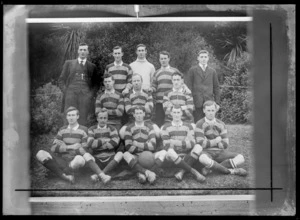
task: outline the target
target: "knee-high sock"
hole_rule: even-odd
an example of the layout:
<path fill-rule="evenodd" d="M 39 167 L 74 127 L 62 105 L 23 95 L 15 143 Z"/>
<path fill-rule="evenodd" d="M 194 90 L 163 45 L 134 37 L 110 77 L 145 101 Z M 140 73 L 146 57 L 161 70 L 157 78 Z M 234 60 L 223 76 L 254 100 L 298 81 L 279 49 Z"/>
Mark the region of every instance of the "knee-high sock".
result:
<path fill-rule="evenodd" d="M 139 172 L 140 172 L 144 174 L 146 171 L 145 167 L 144 169 L 140 164 L 139 165 L 137 161 L 133 160 L 131 160 L 129 164 L 129 166 L 134 170 L 132 171 Z"/>
<path fill-rule="evenodd" d="M 45 167 L 54 173 L 58 176 L 62 178 L 64 171 L 60 169 L 59 165 L 58 164 L 55 159 L 51 159 L 44 161 L 43 166 Z"/>
<path fill-rule="evenodd" d="M 189 165 L 183 160 L 179 157 L 173 162 L 178 166 L 176 167 L 179 167 L 189 172 L 191 172 L 192 167 Z"/>
<path fill-rule="evenodd" d="M 106 174 L 115 168 L 118 164 L 119 163 L 115 160 L 111 160 L 103 170 L 104 173 Z"/>
<path fill-rule="evenodd" d="M 229 169 L 220 164 L 215 161 L 213 161 L 213 164 L 211 168 L 212 169 L 225 174 L 230 174 L 230 171 L 228 170 Z"/>
<path fill-rule="evenodd" d="M 88 166 L 92 169 L 92 171 L 98 175 L 103 172 L 99 167 L 93 160 L 88 160 L 90 161 L 87 161 Z"/>

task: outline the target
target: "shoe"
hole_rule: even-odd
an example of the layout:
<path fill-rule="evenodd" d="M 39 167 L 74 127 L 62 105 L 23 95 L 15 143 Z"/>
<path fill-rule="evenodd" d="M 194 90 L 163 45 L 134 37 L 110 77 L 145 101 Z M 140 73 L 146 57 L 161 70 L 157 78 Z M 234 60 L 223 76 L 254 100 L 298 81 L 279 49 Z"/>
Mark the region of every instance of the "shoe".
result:
<path fill-rule="evenodd" d="M 145 175 L 139 172 L 138 171 L 137 175 L 139 183 L 143 184 L 146 183 L 147 180 Z"/>
<path fill-rule="evenodd" d="M 183 170 L 181 170 L 175 174 L 175 178 L 179 181 L 182 181 L 183 177 L 184 173 L 185 175 L 185 170 L 181 169 Z"/>
<path fill-rule="evenodd" d="M 201 169 L 201 173 L 205 176 L 206 176 L 212 172 L 212 170 L 208 168 L 205 167 Z"/>
<path fill-rule="evenodd" d="M 198 171 L 193 168 L 191 169 L 191 173 L 195 176 L 197 181 L 199 182 L 203 182 L 207 179 L 202 175 L 198 172 Z"/>
<path fill-rule="evenodd" d="M 247 171 L 245 169 L 241 168 L 235 168 L 233 169 L 228 169 L 230 170 L 232 174 L 242 176 L 247 176 Z"/>
<path fill-rule="evenodd" d="M 145 174 L 147 178 L 147 180 L 148 180 L 150 184 L 154 184 L 156 179 L 156 174 L 153 172 L 149 170 L 146 170 Z"/>
<path fill-rule="evenodd" d="M 102 172 L 103 173 L 99 174 L 99 178 L 100 177 L 102 182 L 105 184 L 106 184 L 111 180 L 111 176 L 107 175 L 106 174 Z"/>
<path fill-rule="evenodd" d="M 93 174 L 93 176 L 92 174 L 90 178 L 93 183 L 96 183 L 100 181 L 98 180 L 100 180 L 98 175 L 97 174 Z"/>
<path fill-rule="evenodd" d="M 72 184 L 76 183 L 75 182 L 75 179 L 73 175 L 69 175 L 63 174 L 62 177 L 63 175 L 63 179 L 71 183 Z"/>

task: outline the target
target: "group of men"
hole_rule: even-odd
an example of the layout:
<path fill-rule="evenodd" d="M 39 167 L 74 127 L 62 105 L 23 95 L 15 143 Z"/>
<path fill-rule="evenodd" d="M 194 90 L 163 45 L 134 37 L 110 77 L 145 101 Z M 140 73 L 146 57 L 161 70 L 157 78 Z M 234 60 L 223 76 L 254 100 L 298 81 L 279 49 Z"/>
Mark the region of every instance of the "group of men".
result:
<path fill-rule="evenodd" d="M 201 50 L 198 55 L 199 65 L 193 66 L 187 73 L 185 78 L 179 70 L 169 66 L 170 55 L 166 50 L 159 53 L 160 68 L 155 71 L 154 65 L 147 61 L 146 56 L 147 50 L 145 45 L 139 44 L 136 48 L 137 60 L 128 65 L 122 61 L 123 52 L 120 46 L 114 47 L 112 53 L 115 61 L 107 66 L 103 75 L 104 91 L 99 90 L 99 85 L 101 78 L 97 73 L 95 65 L 87 61 L 88 51 L 88 45 L 81 43 L 78 50 L 79 58 L 65 62 L 59 81 L 60 87 L 64 93 L 64 108 L 66 115 L 67 124 L 59 130 L 50 151 L 40 150 L 35 157 L 47 168 L 63 179 L 75 183 L 74 171 L 84 166 L 89 166 L 93 173 L 90 179 L 94 182 L 101 181 L 106 184 L 111 180 L 110 172 L 118 166 L 123 159 L 136 174 L 140 183 L 147 183 L 154 184 L 157 178 L 163 171 L 165 166 L 173 166 L 180 169 L 174 176 L 178 181 L 182 180 L 185 173 L 190 172 L 198 182 L 204 182 L 208 174 L 214 170 L 224 174 L 247 175 L 247 171 L 239 167 L 245 160 L 242 154 L 231 152 L 227 149 L 229 145 L 228 133 L 225 124 L 215 117 L 219 108 L 220 94 L 217 74 L 214 69 L 208 66 L 209 54 L 207 50 Z M 155 163 L 151 168 L 145 167 L 138 160 L 139 155 L 145 151 L 149 151 L 153 153 Z M 90 113 L 97 115 L 97 124 L 87 129 L 87 118 Z M 194 168 L 195 163 L 200 163 L 203 167 L 200 172 Z"/>

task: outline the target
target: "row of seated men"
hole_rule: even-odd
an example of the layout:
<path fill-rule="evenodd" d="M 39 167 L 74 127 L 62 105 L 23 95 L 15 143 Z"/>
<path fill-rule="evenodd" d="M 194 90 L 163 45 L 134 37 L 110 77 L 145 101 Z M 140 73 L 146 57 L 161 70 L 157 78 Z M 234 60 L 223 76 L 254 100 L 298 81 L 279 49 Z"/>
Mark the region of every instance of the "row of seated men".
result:
<path fill-rule="evenodd" d="M 116 122 L 117 117 L 111 119 L 109 115 L 121 116 L 122 109 L 110 110 L 111 105 L 103 106 L 101 101 L 106 100 L 111 103 L 112 97 L 101 97 L 96 103 L 97 124 L 89 128 L 78 124 L 79 112 L 75 107 L 69 107 L 66 112 L 67 125 L 62 127 L 54 140 L 50 151 L 40 150 L 35 157 L 47 168 L 63 179 L 72 183 L 75 183 L 74 171 L 87 165 L 93 173 L 90 179 L 94 182 L 101 181 L 105 184 L 112 180 L 109 173 L 119 165 L 121 161 L 125 160 L 131 170 L 136 173 L 139 182 L 154 184 L 157 178 L 168 163 L 180 169 L 174 177 L 181 182 L 186 172 L 191 173 L 197 181 L 204 182 L 207 175 L 213 171 L 229 175 L 247 175 L 247 171 L 239 167 L 245 160 L 242 154 L 228 150 L 229 140 L 225 124 L 215 116 L 219 106 L 213 101 L 207 100 L 203 106 L 204 117 L 194 124 L 190 121 L 184 121 L 187 107 L 183 104 L 173 104 L 166 105 L 171 119 L 165 121 L 161 128 L 154 124 L 147 116 L 147 110 L 151 109 L 148 104 L 140 105 L 134 105 L 127 111 L 131 117 L 128 123 L 121 128 L 121 124 Z M 149 151 L 153 153 L 155 164 L 150 168 L 144 167 L 138 160 L 139 155 L 145 151 Z M 104 83 L 107 91 L 112 77 L 104 78 Z M 202 164 L 204 168 L 200 172 L 194 168 L 196 163 Z M 133 89 L 135 84 L 133 77 Z M 110 95 L 105 91 L 105 95 Z"/>

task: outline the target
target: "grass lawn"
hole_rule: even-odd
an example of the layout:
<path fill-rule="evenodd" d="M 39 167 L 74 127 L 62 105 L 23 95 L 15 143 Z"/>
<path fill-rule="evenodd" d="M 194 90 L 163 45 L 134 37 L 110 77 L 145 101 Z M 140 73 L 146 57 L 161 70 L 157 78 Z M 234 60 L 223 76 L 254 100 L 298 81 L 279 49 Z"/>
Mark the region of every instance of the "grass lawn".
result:
<path fill-rule="evenodd" d="M 215 173 L 209 174 L 204 183 L 200 183 L 195 180 L 191 174 L 186 174 L 182 182 L 178 182 L 173 175 L 177 170 L 174 168 L 166 168 L 167 176 L 158 177 L 155 185 L 151 185 L 147 182 L 145 185 L 139 184 L 135 175 L 126 175 L 122 177 L 114 177 L 117 173 L 127 169 L 127 165 L 123 161 L 119 166 L 117 170 L 111 174 L 113 177 L 111 182 L 105 185 L 101 182 L 94 184 L 89 180 L 91 173 L 88 167 L 75 174 L 76 183 L 72 185 L 58 178 L 43 167 L 35 158 L 37 151 L 41 149 L 49 150 L 54 137 L 53 135 L 43 135 L 32 138 L 31 143 L 31 170 L 30 168 L 31 182 L 32 196 L 139 196 L 172 195 L 221 195 L 254 194 L 253 190 L 246 189 L 254 187 L 254 176 L 253 139 L 252 137 L 253 129 L 252 125 L 227 125 L 230 143 L 229 150 L 243 154 L 245 158 L 245 162 L 241 167 L 248 171 L 248 175 L 244 177 L 233 175 L 226 175 Z"/>

